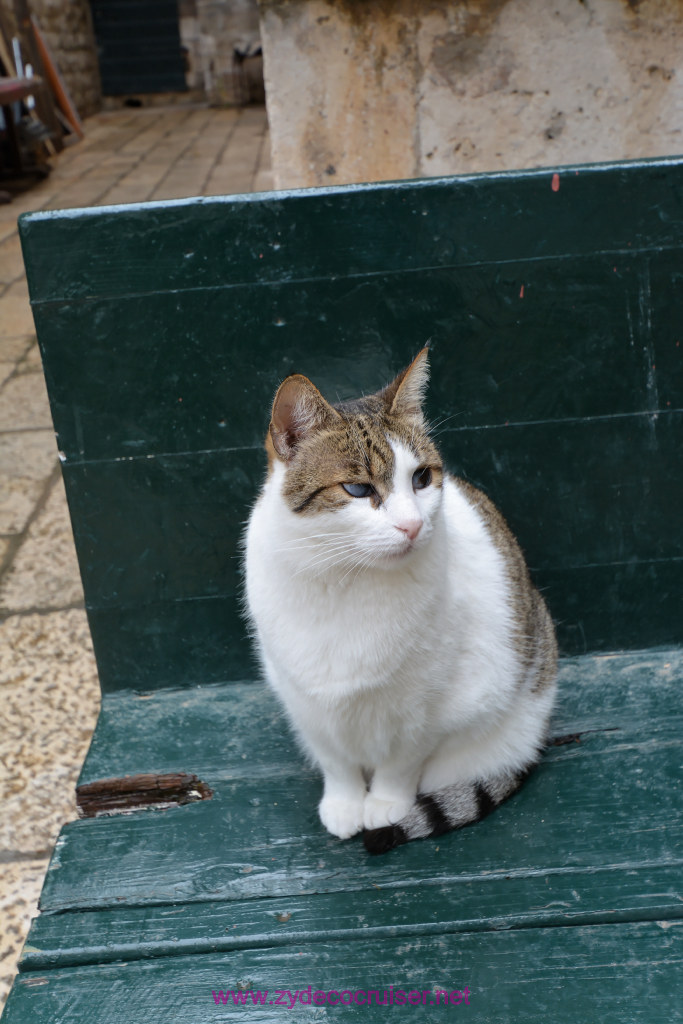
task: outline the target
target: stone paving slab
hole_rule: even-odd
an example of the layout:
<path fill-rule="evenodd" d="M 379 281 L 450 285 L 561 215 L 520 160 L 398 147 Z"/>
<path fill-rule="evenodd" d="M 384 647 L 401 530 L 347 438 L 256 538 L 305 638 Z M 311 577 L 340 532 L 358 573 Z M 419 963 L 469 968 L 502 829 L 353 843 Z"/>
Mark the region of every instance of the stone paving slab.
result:
<path fill-rule="evenodd" d="M 9 336 L 3 337 L 0 332 L 0 360 L 10 362 L 14 368 L 17 362 L 23 359 L 30 348 L 36 344 L 35 334 L 28 334 Z"/>
<path fill-rule="evenodd" d="M 30 334 L 33 330 L 33 319 L 29 306 L 25 280 L 21 279 L 7 286 L 0 299 L 1 304 L 0 327 L 0 339 Z"/>
<path fill-rule="evenodd" d="M 0 616 L 10 616 L 36 609 L 42 610 L 66 608 L 84 602 L 63 483 L 60 476 L 54 483 L 41 510 L 37 514 L 28 531 L 26 538 L 0 582 Z"/>
<path fill-rule="evenodd" d="M 18 431 L 3 434 L 0 449 L 0 535 L 14 536 L 24 532 L 57 462 L 56 450 L 53 429 L 44 430 Z"/>
<path fill-rule="evenodd" d="M 0 707 L 0 1007 L 4 1004 L 28 927 L 36 907 L 49 856 L 60 827 L 76 816 L 74 787 L 98 713 L 99 690 L 50 414 L 30 310 L 17 229 L 17 215 L 29 211 L 273 188 L 266 115 L 263 108 L 232 109 L 180 106 L 171 108 L 110 111 L 86 120 L 84 139 L 55 158 L 50 176 L 8 205 L 0 206 Z"/>
<path fill-rule="evenodd" d="M 14 977 L 17 957 L 22 947 L 32 919 L 35 915 L 36 908 L 49 858 L 45 856 L 40 858 L 33 858 L 0 863 L 0 1008 L 4 1005 Z"/>
<path fill-rule="evenodd" d="M 3 813 L 0 822 L 0 859 L 12 853 L 28 856 L 49 856 L 63 821 L 77 816 L 74 787 L 95 722 L 99 703 L 99 689 L 85 611 L 79 608 L 49 614 L 13 615 L 0 624 L 0 642 L 12 655 L 0 669 L 0 696 L 2 700 L 4 727 L 0 745 L 0 759 L 3 775 Z"/>
<path fill-rule="evenodd" d="M 47 394 L 42 374 L 22 374 L 16 373 L 4 385 L 0 399 L 0 432 L 51 428 L 52 422 Z M 0 301 L 4 306 L 4 298 Z"/>

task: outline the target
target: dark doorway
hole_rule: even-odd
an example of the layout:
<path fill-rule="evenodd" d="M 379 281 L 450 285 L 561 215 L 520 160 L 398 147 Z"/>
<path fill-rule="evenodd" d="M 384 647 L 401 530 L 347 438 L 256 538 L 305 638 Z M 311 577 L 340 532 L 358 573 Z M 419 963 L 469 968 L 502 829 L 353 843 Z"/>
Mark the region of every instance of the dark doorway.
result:
<path fill-rule="evenodd" d="M 90 0 L 98 51 L 103 94 L 112 96 L 133 93 L 153 93 L 186 90 L 186 84 L 180 38 L 177 0 Z"/>

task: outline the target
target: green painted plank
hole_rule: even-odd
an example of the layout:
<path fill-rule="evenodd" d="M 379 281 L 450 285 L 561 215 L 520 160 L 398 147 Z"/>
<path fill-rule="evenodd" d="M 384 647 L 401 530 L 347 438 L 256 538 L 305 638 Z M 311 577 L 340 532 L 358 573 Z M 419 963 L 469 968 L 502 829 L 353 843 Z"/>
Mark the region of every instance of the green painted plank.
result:
<path fill-rule="evenodd" d="M 88 608 L 122 608 L 159 602 L 218 597 L 239 601 L 242 555 L 239 546 L 249 510 L 265 478 L 266 462 L 262 447 L 255 451 L 221 451 L 169 457 L 164 456 L 64 467 L 64 478 Z"/>
<path fill-rule="evenodd" d="M 103 691 L 109 693 L 125 687 L 147 692 L 162 688 L 203 686 L 258 676 L 259 670 L 234 596 L 156 602 L 125 608 L 89 609 L 88 613 Z M 669 561 L 533 572 L 537 583 L 542 587 L 556 620 L 562 652 L 572 654 L 593 650 L 611 651 L 615 645 L 624 649 L 650 639 L 662 647 L 680 641 L 680 562 Z"/>
<path fill-rule="evenodd" d="M 252 645 L 247 641 L 244 622 L 236 596 L 232 595 L 148 603 L 127 608 L 87 609 L 101 687 L 105 694 L 124 687 L 142 691 L 150 691 L 164 687 L 183 687 L 187 693 L 194 687 L 258 676 L 259 669 Z"/>
<path fill-rule="evenodd" d="M 390 938 L 531 927 L 552 927 L 649 920 L 671 920 L 683 917 L 683 899 L 680 892 L 683 861 L 676 864 L 635 867 L 628 865 L 580 871 L 559 869 L 545 874 L 479 876 L 454 885 L 450 879 L 422 881 L 409 888 L 373 884 L 359 891 L 230 902 L 191 903 L 167 906 L 119 907 L 74 913 L 43 913 L 34 921 L 19 965 L 22 971 L 43 971 L 59 967 L 167 956 L 187 955 L 328 941 L 332 939 L 383 941 Z"/>
<path fill-rule="evenodd" d="M 387 1012 L 394 1019 L 437 1019 L 441 1014 L 487 1024 L 546 1024 L 582 1020 L 613 1024 L 670 1024 L 683 1019 L 680 1002 L 680 975 L 683 957 L 680 923 L 665 921 L 648 923 L 470 933 L 445 936 L 343 941 L 200 956 L 184 956 L 20 974 L 7 1003 L 2 1024 L 51 1024 L 68 1020 L 72 1024 L 146 1024 L 150 1020 L 173 1024 L 242 1020 L 253 1011 L 256 1020 L 271 1022 L 340 1018 L 351 1021 L 372 1020 Z M 303 992 L 305 1001 L 316 992 L 345 992 L 344 1002 L 358 994 L 358 1004 L 337 1009 L 287 1000 L 276 992 Z M 362 1004 L 370 991 L 386 992 L 420 992 L 408 1002 L 380 1011 Z M 264 1005 L 256 1008 L 221 1002 L 220 992 L 266 992 Z M 436 991 L 466 991 L 469 1003 L 436 1006 Z M 273 1005 L 282 997 L 285 1005 Z"/>
<path fill-rule="evenodd" d="M 446 464 L 485 490 L 503 511 L 535 571 L 683 559 L 683 524 L 679 511 L 683 498 L 683 482 L 673 474 L 683 430 L 683 412 L 668 412 L 656 417 L 642 416 L 445 432 L 440 441 Z M 130 606 L 155 601 L 237 595 L 240 566 L 239 544 L 245 521 L 265 475 L 265 458 L 260 450 L 163 456 L 65 467 L 65 479 L 87 603 L 94 608 Z M 633 474 L 634 462 L 642 468 Z"/>
<path fill-rule="evenodd" d="M 274 694 L 263 684 L 248 680 L 227 685 L 197 686 L 181 691 L 169 689 L 140 694 L 122 690 L 105 696 L 94 735 L 79 781 L 81 785 L 117 775 L 190 770 L 201 776 L 264 779 L 274 776 L 309 776 Z M 642 722 L 656 722 L 679 712 L 683 687 L 683 653 L 679 647 L 665 650 L 591 655 L 560 660 L 558 674 L 558 699 L 550 731 L 554 737 L 599 729 L 632 729 L 636 713 Z M 254 743 L 255 727 L 260 737 L 267 737 L 267 743 Z M 143 741 L 131 742 L 131 737 L 144 737 Z"/>
<path fill-rule="evenodd" d="M 573 255 L 679 247 L 683 225 L 683 172 L 680 158 L 609 165 L 576 167 L 343 187 L 255 196 L 190 200 L 111 209 L 41 213 L 22 217 L 21 232 L 33 302 L 205 287 L 361 275 L 368 273 Z M 553 172 L 560 174 L 560 190 L 552 190 Z"/>
<path fill-rule="evenodd" d="M 439 443 L 448 465 L 483 488 L 501 508 L 521 543 L 533 568 L 542 570 L 683 557 L 683 526 L 676 510 L 683 499 L 683 476 L 678 480 L 675 469 L 683 424 L 683 412 L 669 412 L 656 415 L 621 416 L 554 423 L 506 425 L 486 429 L 446 430 Z"/>
<path fill-rule="evenodd" d="M 316 814 L 321 782 L 307 773 L 298 778 L 276 772 L 269 778 L 234 777 L 228 764 L 222 772 L 202 777 L 214 792 L 212 799 L 176 808 L 78 821 L 66 826 L 58 839 L 41 898 L 42 910 L 99 908 L 124 903 L 134 905 L 284 896 L 359 889 L 388 883 L 400 885 L 447 877 L 454 883 L 490 872 L 528 874 L 558 869 L 587 869 L 617 865 L 670 864 L 679 862 L 683 833 L 680 811 L 681 716 L 676 714 L 649 723 L 611 732 L 585 733 L 580 742 L 552 748 L 520 792 L 479 825 L 446 835 L 437 842 L 412 843 L 378 859 L 365 853 L 359 837 L 343 843 L 324 832 Z M 250 732 L 254 743 L 267 742 L 255 722 Z M 197 764 L 184 759 L 175 769 L 194 772 Z"/>
<path fill-rule="evenodd" d="M 670 559 L 623 563 L 533 572 L 535 583 L 541 588 L 556 619 L 558 636 L 563 652 L 577 654 L 593 651 L 609 651 L 615 647 L 624 648 L 639 644 L 644 647 L 648 642 L 662 647 L 681 642 L 681 618 L 679 612 L 683 587 L 681 579 L 682 559 Z"/>
<path fill-rule="evenodd" d="M 446 430 L 440 440 L 448 464 L 491 493 L 517 535 L 559 625 L 560 647 L 567 653 L 681 641 L 680 617 L 675 599 L 683 570 L 683 528 L 678 509 L 683 498 L 683 488 L 670 469 L 677 461 L 683 413 L 667 412 L 655 418 L 645 416 L 467 430 Z M 255 667 L 238 603 L 241 590 L 239 538 L 264 472 L 261 450 L 209 452 L 64 466 L 64 476 L 103 690 L 211 683 L 243 677 Z M 644 466 L 637 476 L 633 473 L 634 459 Z"/>
<path fill-rule="evenodd" d="M 647 305 L 651 319 L 653 379 L 656 381 L 659 405 L 663 408 L 683 407 L 683 333 L 681 329 L 679 298 L 682 294 L 683 272 L 680 259 L 671 252 L 650 256 L 650 286 Z"/>
<path fill-rule="evenodd" d="M 293 371 L 309 374 L 330 397 L 350 398 L 379 389 L 431 338 L 433 373 L 427 407 L 435 420 L 449 425 L 473 426 L 655 411 L 661 371 L 653 370 L 651 277 L 648 259 L 632 254 L 619 258 L 597 256 L 435 271 L 430 267 L 404 275 L 372 274 L 311 282 L 182 291 L 35 307 L 34 311 L 45 364 L 59 444 L 68 461 L 261 445 L 274 392 L 282 378 Z M 657 275 L 659 305 L 669 304 L 680 319 L 682 302 L 669 273 Z M 683 405 L 680 390 L 671 408 Z"/>
<path fill-rule="evenodd" d="M 234 778 L 268 779 L 272 776 L 313 776 L 305 766 L 279 704 L 271 690 L 261 682 L 245 681 L 222 685 L 190 687 L 181 691 L 168 689 L 147 693 L 115 692 L 104 696 L 97 724 L 79 780 L 80 785 L 115 776 L 140 774 L 150 771 L 165 773 L 179 770 L 179 765 L 192 764 L 195 775 L 215 777 L 219 774 Z M 254 730 L 268 739 L 266 744 L 254 743 Z M 131 737 L 144 736 L 144 742 L 131 743 Z"/>

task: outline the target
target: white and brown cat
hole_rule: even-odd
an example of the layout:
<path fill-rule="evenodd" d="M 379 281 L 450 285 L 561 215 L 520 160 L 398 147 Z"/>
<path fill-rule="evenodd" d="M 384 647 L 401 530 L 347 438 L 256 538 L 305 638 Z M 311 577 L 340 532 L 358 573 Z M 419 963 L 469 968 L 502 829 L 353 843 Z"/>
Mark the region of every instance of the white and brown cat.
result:
<path fill-rule="evenodd" d="M 428 377 L 427 349 L 378 394 L 332 406 L 306 377 L 296 374 L 285 379 L 275 397 L 267 440 L 268 476 L 250 518 L 246 540 L 246 587 L 248 608 L 266 678 L 283 704 L 302 746 L 322 771 L 325 785 L 318 815 L 329 832 L 344 839 L 363 830 L 366 849 L 378 853 L 415 838 L 434 835 L 477 821 L 515 791 L 540 756 L 555 693 L 556 643 L 552 622 L 542 597 L 532 584 L 520 549 L 500 513 L 481 491 L 447 474 L 423 417 L 422 401 Z"/>

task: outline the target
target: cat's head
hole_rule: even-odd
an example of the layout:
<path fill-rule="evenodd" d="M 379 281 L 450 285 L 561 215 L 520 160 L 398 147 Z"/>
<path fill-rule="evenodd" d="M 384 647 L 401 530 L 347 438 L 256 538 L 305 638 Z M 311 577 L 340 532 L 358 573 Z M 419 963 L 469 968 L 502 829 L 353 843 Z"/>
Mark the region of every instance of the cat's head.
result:
<path fill-rule="evenodd" d="M 376 394 L 350 402 L 330 404 L 306 377 L 295 373 L 283 382 L 275 397 L 266 445 L 270 467 L 288 511 L 288 528 L 299 548 L 304 562 L 321 573 L 331 570 L 368 566 L 387 568 L 404 562 L 429 543 L 440 507 L 443 472 L 441 457 L 430 439 L 421 408 L 428 377 L 428 360 L 426 347 L 390 384 Z"/>

